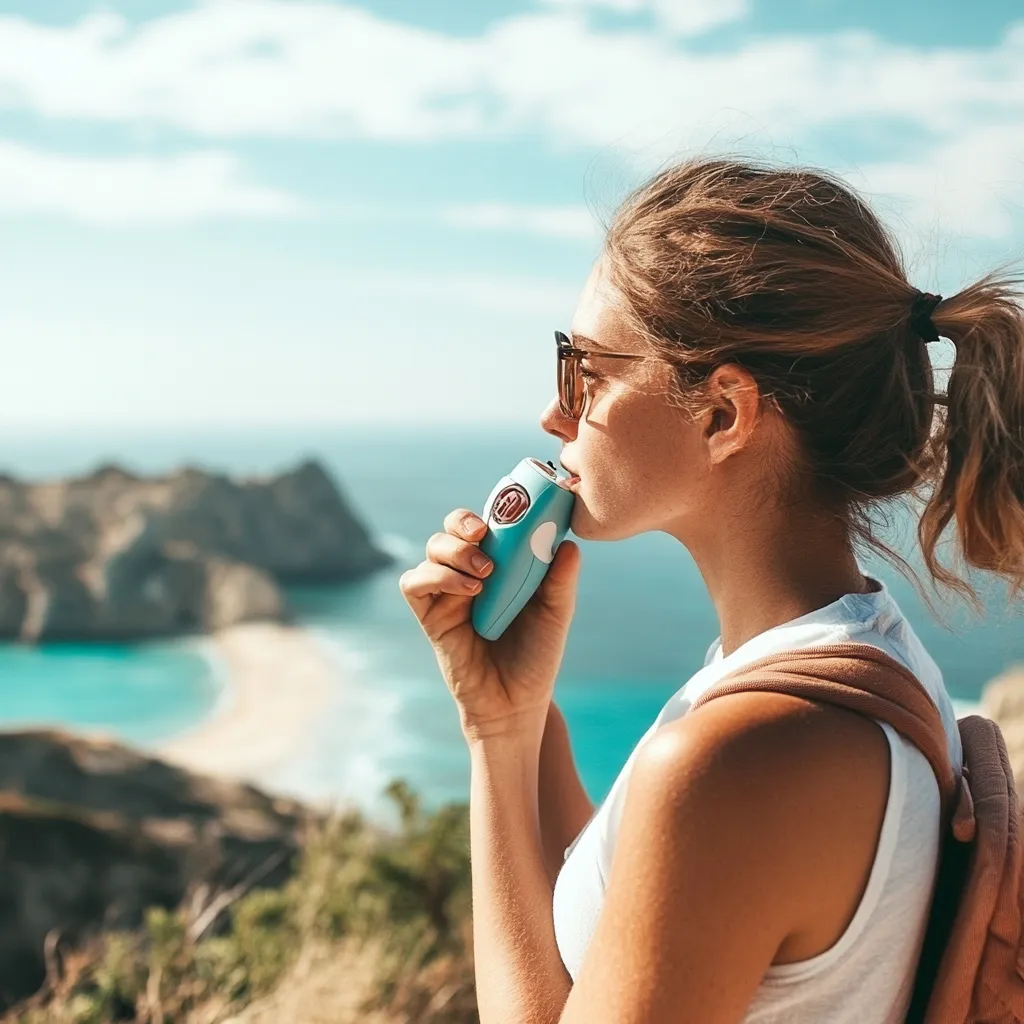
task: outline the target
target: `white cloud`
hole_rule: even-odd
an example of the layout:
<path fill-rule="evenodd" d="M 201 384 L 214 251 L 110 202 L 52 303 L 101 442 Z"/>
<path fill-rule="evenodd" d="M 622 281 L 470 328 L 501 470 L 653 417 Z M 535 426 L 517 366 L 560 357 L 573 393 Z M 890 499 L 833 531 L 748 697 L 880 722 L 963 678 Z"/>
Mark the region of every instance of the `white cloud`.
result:
<path fill-rule="evenodd" d="M 921 50 L 895 46 L 866 33 L 845 33 L 828 37 L 762 36 L 730 50 L 702 53 L 684 49 L 653 33 L 598 33 L 574 17 L 532 16 L 502 22 L 491 31 L 488 89 L 502 100 L 501 109 L 509 127 L 544 129 L 551 138 L 568 143 L 650 150 L 663 154 L 716 141 L 725 145 L 753 133 L 788 144 L 804 142 L 817 130 L 850 121 L 884 119 L 923 131 L 926 152 L 928 137 L 945 138 L 981 121 L 1018 131 L 1024 116 L 1024 28 L 989 50 Z"/>
<path fill-rule="evenodd" d="M 814 128 L 852 118 L 895 117 L 941 135 L 983 121 L 1018 125 L 1024 114 L 1024 23 L 991 48 L 914 49 L 859 32 L 825 36 L 757 36 L 727 51 L 703 53 L 650 30 L 602 31 L 592 25 L 582 1 L 496 21 L 479 37 L 458 37 L 383 19 L 354 6 L 310 0 L 209 0 L 133 27 L 115 14 L 93 15 L 71 26 L 48 26 L 13 17 L 0 18 L 0 105 L 54 117 L 162 124 L 207 136 L 355 137 L 411 141 L 543 129 L 567 145 L 654 145 L 684 125 L 720 125 L 723 111 L 734 111 L 745 125 L 785 132 L 788 143 Z M 664 12 L 739 11 L 733 0 L 643 0 Z M 639 5 L 639 0 L 606 0 L 610 3 Z"/>
<path fill-rule="evenodd" d="M 464 307 L 500 316 L 546 317 L 550 319 L 557 314 L 563 318 L 571 314 L 579 294 L 579 287 L 530 277 L 502 276 L 462 273 L 409 273 L 389 272 L 380 274 L 368 273 L 348 276 L 347 281 L 362 295 L 393 302 L 397 300 L 413 300 L 418 304 L 438 305 L 449 311 L 453 308 Z"/>
<path fill-rule="evenodd" d="M 107 225 L 193 221 L 219 217 L 273 217 L 294 215 L 302 211 L 301 203 L 283 192 L 246 182 L 233 155 L 211 150 L 164 158 L 136 156 L 118 157 L 83 157 L 42 151 L 0 139 L 0 212 L 7 214 L 55 214 L 84 222 Z"/>
<path fill-rule="evenodd" d="M 696 34 L 721 25 L 740 20 L 749 12 L 749 0 L 651 0 L 650 5 L 656 17 L 671 31 L 681 35 Z"/>
<path fill-rule="evenodd" d="M 1024 127 L 1015 131 L 999 126 L 981 126 L 968 129 L 930 150 L 928 163 L 905 160 L 881 162 L 866 165 L 860 173 L 864 188 L 901 200 L 905 216 L 918 227 L 994 239 L 1006 239 L 1013 236 L 1016 226 L 1024 222 Z"/>
<path fill-rule="evenodd" d="M 543 0 L 548 6 L 568 8 L 602 8 L 621 14 L 635 14 L 649 11 L 661 26 L 677 36 L 697 35 L 719 26 L 742 19 L 749 11 L 749 0 Z"/>
<path fill-rule="evenodd" d="M 53 117 L 124 121 L 151 121 L 210 136 L 280 135 L 287 136 L 347 136 L 416 139 L 463 133 L 480 128 L 479 102 L 470 95 L 475 89 L 475 44 L 378 18 L 357 8 L 328 3 L 274 0 L 214 0 L 131 28 L 125 18 L 109 13 L 91 15 L 72 26 L 46 26 L 15 17 L 0 18 L 0 105 Z M 446 107 L 444 97 L 461 95 L 460 103 Z"/>
<path fill-rule="evenodd" d="M 497 202 L 453 203 L 436 206 L 396 202 L 385 203 L 363 202 L 326 203 L 317 207 L 317 216 L 347 223 L 402 226 L 435 229 L 441 227 L 483 232 L 498 232 L 577 240 L 593 240 L 600 237 L 601 231 L 597 217 L 585 206 L 577 204 L 552 205 Z"/>
<path fill-rule="evenodd" d="M 725 50 L 703 51 L 685 37 L 743 16 L 747 0 L 550 0 L 539 10 L 497 20 L 478 36 L 456 36 L 383 19 L 359 7 L 320 0 L 202 0 L 196 6 L 133 26 L 116 14 L 95 14 L 71 25 L 47 25 L 0 16 L 0 107 L 54 118 L 158 126 L 218 140 L 251 137 L 352 138 L 410 142 L 541 133 L 557 147 L 609 148 L 653 165 L 679 152 L 732 147 L 769 154 L 776 148 L 804 148 L 826 129 L 836 137 L 845 125 L 888 125 L 891 155 L 866 169 L 873 184 L 907 194 L 917 219 L 941 213 L 990 235 L 1005 231 L 998 208 L 1005 194 L 980 152 L 995 154 L 1000 172 L 1019 180 L 1016 157 L 1024 116 L 1024 21 L 991 47 L 916 48 L 857 31 L 824 36 L 758 35 Z M 276 192 L 244 183 L 224 154 L 189 167 L 209 190 L 196 189 L 198 206 L 273 213 L 293 202 Z M 520 211 L 519 230 L 582 237 L 586 223 L 578 211 Z M 514 208 L 486 205 L 444 212 L 450 223 L 492 230 L 513 230 Z M 600 6 L 626 15 L 648 13 L 660 30 L 636 19 L 616 31 L 601 28 L 591 14 Z M 145 162 L 123 173 L 152 182 L 169 168 Z M 967 205 L 955 204 L 943 184 L 952 170 Z M 185 165 L 175 165 L 172 175 L 185 176 Z"/>
<path fill-rule="evenodd" d="M 440 221 L 450 226 L 478 230 L 492 230 L 552 237 L 579 239 L 592 239 L 598 237 L 599 226 L 594 216 L 586 207 L 574 205 L 562 206 L 534 206 L 498 203 L 450 205 L 441 211 Z"/>

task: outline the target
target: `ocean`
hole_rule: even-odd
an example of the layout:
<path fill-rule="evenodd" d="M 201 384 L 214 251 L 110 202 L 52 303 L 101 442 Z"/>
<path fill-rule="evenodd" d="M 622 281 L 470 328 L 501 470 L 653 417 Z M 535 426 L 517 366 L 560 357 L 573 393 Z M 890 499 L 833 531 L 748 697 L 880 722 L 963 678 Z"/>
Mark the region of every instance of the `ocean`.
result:
<path fill-rule="evenodd" d="M 320 458 L 334 473 L 343 493 L 398 563 L 368 580 L 342 587 L 293 589 L 289 594 L 298 616 L 337 659 L 340 678 L 356 684 L 342 687 L 304 754 L 279 780 L 280 789 L 313 799 L 381 808 L 380 792 L 390 779 L 403 777 L 420 793 L 426 807 L 468 798 L 469 764 L 454 705 L 443 683 L 431 651 L 396 586 L 401 571 L 420 560 L 426 540 L 453 507 L 480 508 L 495 480 L 526 455 L 555 460 L 560 444 L 535 427 L 403 427 L 145 433 L 100 431 L 0 438 L 0 470 L 34 479 L 86 471 L 113 460 L 137 472 L 162 472 L 187 462 L 216 471 L 246 474 L 280 471 L 307 457 Z M 713 609 L 697 569 L 681 545 L 664 535 L 650 534 L 611 544 L 585 543 L 578 605 L 555 695 L 570 728 L 580 774 L 593 801 L 601 801 L 632 748 L 665 702 L 700 665 L 718 630 Z M 221 698 L 224 685 L 200 638 L 132 644 L 0 646 L 0 727 L 47 724 L 105 733 L 149 749 L 201 720 Z M 1014 662 L 1024 661 L 1024 603 L 1011 608 L 998 586 L 985 590 L 986 615 L 979 619 L 955 603 L 940 608 L 945 621 L 936 621 L 910 585 L 894 569 L 867 558 L 866 567 L 883 578 L 945 674 L 948 690 L 964 713 L 978 699 L 983 684 Z"/>

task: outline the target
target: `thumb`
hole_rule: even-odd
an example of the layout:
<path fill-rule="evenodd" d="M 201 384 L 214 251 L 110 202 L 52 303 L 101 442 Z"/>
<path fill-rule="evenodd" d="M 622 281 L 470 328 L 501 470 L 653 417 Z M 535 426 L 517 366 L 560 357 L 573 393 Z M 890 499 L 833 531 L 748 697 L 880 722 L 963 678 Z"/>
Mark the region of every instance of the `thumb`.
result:
<path fill-rule="evenodd" d="M 534 596 L 540 610 L 551 615 L 559 622 L 564 622 L 571 618 L 574 609 L 581 558 L 579 546 L 575 542 L 566 540 L 559 544 L 550 568 Z"/>

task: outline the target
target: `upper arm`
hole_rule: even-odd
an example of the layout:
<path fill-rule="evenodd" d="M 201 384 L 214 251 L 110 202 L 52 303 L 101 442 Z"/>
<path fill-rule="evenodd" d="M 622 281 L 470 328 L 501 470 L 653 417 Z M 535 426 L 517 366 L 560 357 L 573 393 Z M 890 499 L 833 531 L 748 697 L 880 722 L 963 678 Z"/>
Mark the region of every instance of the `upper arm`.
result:
<path fill-rule="evenodd" d="M 593 814 L 594 807 L 581 781 L 572 752 L 567 722 L 553 700 L 549 706 L 540 752 L 540 787 L 538 800 L 541 832 L 545 864 L 549 880 L 553 887 L 564 862 L 564 852 L 584 828 Z"/>
<path fill-rule="evenodd" d="M 659 730 L 639 751 L 628 784 L 602 912 L 562 1018 L 563 1023 L 736 1024 L 742 1019 L 758 984 L 785 941 L 805 931 L 809 942 L 819 941 L 834 921 L 839 933 L 855 910 L 870 870 L 888 793 L 888 745 L 878 725 L 856 714 L 778 694 L 742 694 L 721 698 Z"/>

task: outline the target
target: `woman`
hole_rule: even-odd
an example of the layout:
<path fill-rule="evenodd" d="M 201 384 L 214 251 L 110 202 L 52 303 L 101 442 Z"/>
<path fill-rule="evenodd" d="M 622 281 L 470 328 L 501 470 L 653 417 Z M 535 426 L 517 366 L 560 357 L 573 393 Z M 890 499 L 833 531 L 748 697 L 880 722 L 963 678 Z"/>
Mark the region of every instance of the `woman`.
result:
<path fill-rule="evenodd" d="M 540 591 L 497 643 L 473 633 L 468 608 L 490 568 L 476 547 L 485 529 L 477 516 L 459 509 L 428 542 L 426 560 L 402 576 L 401 588 L 431 642 L 458 707 L 472 771 L 470 813 L 476 973 L 481 1021 L 645 1024 L 766 1022 L 879 1024 L 904 1020 L 937 868 L 939 808 L 938 786 L 924 755 L 888 726 L 845 710 L 775 694 L 736 694 L 687 713 L 694 700 L 725 674 L 768 654 L 841 640 L 874 644 L 908 667 L 935 702 L 945 724 L 954 771 L 961 773 L 960 736 L 940 672 L 882 582 L 864 574 L 854 551 L 866 543 L 899 560 L 872 536 L 870 513 L 892 498 L 922 496 L 919 539 L 932 580 L 972 597 L 972 590 L 938 558 L 938 543 L 949 525 L 964 562 L 1024 585 L 1024 315 L 1014 281 L 994 275 L 944 300 L 918 291 L 907 282 L 896 248 L 870 210 L 842 184 L 820 173 L 721 161 L 689 161 L 661 173 L 631 196 L 616 215 L 559 354 L 559 397 L 541 415 L 543 428 L 563 441 L 561 459 L 577 497 L 571 526 L 578 537 L 610 540 L 659 529 L 684 543 L 702 573 L 722 628 L 701 669 L 665 705 L 595 814 L 576 773 L 563 720 L 551 698 L 574 605 L 580 549 L 563 542 Z M 945 395 L 935 394 L 926 343 L 942 335 L 956 344 L 956 358 Z"/>

